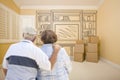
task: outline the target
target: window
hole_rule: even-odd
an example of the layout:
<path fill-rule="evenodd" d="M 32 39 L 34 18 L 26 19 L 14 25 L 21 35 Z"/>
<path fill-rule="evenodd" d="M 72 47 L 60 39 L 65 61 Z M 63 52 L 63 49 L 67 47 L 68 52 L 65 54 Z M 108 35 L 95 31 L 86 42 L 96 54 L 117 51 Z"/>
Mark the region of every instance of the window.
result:
<path fill-rule="evenodd" d="M 19 40 L 19 15 L 10 9 L 1 4 L 0 5 L 0 43 L 14 42 Z"/>

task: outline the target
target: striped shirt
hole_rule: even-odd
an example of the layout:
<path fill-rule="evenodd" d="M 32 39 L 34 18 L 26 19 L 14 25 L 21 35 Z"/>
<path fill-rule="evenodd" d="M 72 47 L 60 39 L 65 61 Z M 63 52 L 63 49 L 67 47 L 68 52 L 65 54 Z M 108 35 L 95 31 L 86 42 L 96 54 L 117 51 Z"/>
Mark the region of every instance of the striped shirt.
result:
<path fill-rule="evenodd" d="M 7 73 L 5 79 L 6 80 L 35 80 L 36 76 L 37 76 L 37 72 L 38 68 L 45 70 L 46 70 L 50 71 L 51 67 L 51 65 L 49 61 L 48 56 L 46 56 L 44 52 L 34 45 L 31 41 L 27 40 L 24 40 L 20 42 L 15 44 L 12 44 L 8 50 L 4 58 L 3 63 L 3 68 L 7 69 Z"/>
<path fill-rule="evenodd" d="M 56 63 L 55 64 L 52 70 L 53 71 L 48 71 L 40 69 L 38 72 L 38 80 L 69 80 L 69 76 L 68 75 L 70 72 L 72 67 L 71 66 L 71 62 L 68 55 L 67 54 L 64 48 L 61 48 L 58 54 Z M 51 56 L 53 51 L 52 44 L 44 44 L 41 48 L 47 55 L 50 59 Z"/>

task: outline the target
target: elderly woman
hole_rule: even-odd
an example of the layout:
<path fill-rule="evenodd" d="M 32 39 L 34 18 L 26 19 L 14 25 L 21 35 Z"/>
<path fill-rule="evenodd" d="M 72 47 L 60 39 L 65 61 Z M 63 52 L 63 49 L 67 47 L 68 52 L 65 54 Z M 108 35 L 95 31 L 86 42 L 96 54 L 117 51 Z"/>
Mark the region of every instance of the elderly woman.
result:
<path fill-rule="evenodd" d="M 53 67 L 51 71 L 48 71 L 40 69 L 38 72 L 37 80 L 69 80 L 69 74 L 71 70 L 72 66 L 71 68 L 71 62 L 68 55 L 67 54 L 64 48 L 61 48 L 59 52 L 58 53 L 57 59 L 56 62 Z M 46 55 L 50 58 L 52 54 L 53 50 L 53 45 L 57 40 L 57 35 L 51 30 L 46 30 L 42 32 L 41 36 L 41 40 L 43 43 L 42 47 L 41 48 L 44 53 L 46 53 Z"/>

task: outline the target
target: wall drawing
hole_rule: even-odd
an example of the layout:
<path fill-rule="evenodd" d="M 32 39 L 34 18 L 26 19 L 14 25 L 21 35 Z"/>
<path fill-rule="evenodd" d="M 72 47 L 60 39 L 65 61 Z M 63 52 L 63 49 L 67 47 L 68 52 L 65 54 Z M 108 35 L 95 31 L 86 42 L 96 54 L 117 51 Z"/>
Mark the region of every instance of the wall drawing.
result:
<path fill-rule="evenodd" d="M 77 24 L 56 24 L 55 27 L 55 31 L 57 35 L 59 40 L 77 40 L 79 35 L 78 36 L 79 32 L 79 25 Z"/>

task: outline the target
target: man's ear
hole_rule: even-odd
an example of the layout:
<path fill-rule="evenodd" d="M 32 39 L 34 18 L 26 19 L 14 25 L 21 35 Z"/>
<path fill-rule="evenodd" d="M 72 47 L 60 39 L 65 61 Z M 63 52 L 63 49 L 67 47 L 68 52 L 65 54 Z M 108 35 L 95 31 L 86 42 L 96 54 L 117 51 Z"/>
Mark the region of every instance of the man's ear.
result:
<path fill-rule="evenodd" d="M 38 36 L 34 36 L 33 40 L 31 41 L 34 42 L 37 37 Z"/>
<path fill-rule="evenodd" d="M 24 33 L 22 35 L 24 38 Z"/>

